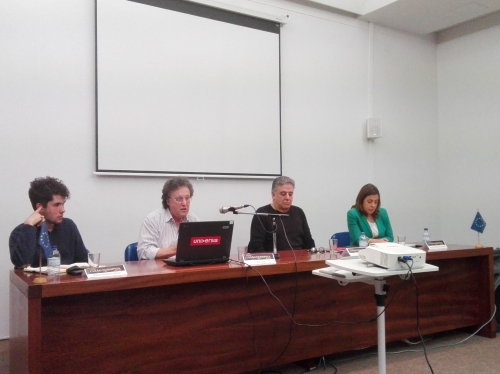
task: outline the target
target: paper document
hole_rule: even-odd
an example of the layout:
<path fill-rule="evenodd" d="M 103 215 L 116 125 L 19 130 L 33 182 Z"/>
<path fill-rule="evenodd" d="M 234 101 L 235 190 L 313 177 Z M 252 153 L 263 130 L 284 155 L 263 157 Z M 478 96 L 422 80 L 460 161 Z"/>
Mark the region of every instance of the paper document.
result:
<path fill-rule="evenodd" d="M 89 267 L 88 263 L 84 262 L 79 262 L 67 265 L 69 264 L 61 264 L 60 267 L 59 271 L 60 273 L 65 274 L 67 269 L 73 266 L 78 266 L 82 268 L 87 268 Z M 41 268 L 37 267 L 33 267 L 29 266 L 25 268 L 24 269 L 25 272 L 30 272 L 39 273 Z M 42 266 L 41 269 L 41 273 L 43 274 L 47 274 L 47 266 Z"/>

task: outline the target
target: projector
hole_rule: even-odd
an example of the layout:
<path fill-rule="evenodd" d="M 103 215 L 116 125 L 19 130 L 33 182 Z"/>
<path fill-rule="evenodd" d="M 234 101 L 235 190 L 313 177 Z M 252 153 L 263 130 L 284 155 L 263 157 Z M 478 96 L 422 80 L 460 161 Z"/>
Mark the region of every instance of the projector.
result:
<path fill-rule="evenodd" d="M 389 270 L 395 270 L 408 269 L 409 266 L 414 269 L 423 267 L 425 264 L 426 256 L 426 252 L 422 250 L 409 247 L 395 243 L 386 242 L 388 243 L 375 243 L 371 244 L 364 249 L 359 251 L 359 257 L 360 259 Z M 404 259 L 406 263 L 400 261 L 399 259 Z"/>

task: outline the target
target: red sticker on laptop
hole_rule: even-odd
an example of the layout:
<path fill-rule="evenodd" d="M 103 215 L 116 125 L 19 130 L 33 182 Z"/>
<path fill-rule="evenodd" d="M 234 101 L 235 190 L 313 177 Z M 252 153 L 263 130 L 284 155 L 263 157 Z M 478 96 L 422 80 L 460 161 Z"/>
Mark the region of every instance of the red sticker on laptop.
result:
<path fill-rule="evenodd" d="M 205 237 L 192 237 L 191 240 L 190 245 L 193 246 L 203 246 L 210 245 L 208 246 L 216 245 L 220 245 L 221 243 L 221 236 L 209 236 Z"/>

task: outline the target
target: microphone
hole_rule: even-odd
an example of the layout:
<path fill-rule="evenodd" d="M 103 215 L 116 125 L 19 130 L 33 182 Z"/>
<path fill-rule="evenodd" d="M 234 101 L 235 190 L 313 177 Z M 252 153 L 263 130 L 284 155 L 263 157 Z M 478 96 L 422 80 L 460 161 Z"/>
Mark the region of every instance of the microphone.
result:
<path fill-rule="evenodd" d="M 223 214 L 230 212 L 234 212 L 233 213 L 237 210 L 245 208 L 251 206 L 247 204 L 244 205 L 233 206 L 225 207 L 221 207 L 219 210 L 220 213 Z"/>

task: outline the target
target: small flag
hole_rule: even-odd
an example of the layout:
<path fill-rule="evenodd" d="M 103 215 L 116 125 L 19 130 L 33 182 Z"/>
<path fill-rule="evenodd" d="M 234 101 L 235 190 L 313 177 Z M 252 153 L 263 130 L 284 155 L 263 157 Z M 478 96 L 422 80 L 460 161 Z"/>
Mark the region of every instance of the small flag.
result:
<path fill-rule="evenodd" d="M 52 251 L 47 229 L 45 221 L 44 220 L 41 226 L 41 229 L 38 240 L 38 244 L 43 248 L 45 255 L 47 259 L 52 256 Z"/>
<path fill-rule="evenodd" d="M 481 215 L 478 211 L 474 219 L 471 229 L 478 232 L 479 233 L 483 233 L 484 229 L 485 229 L 486 223 L 483 219 Z"/>

